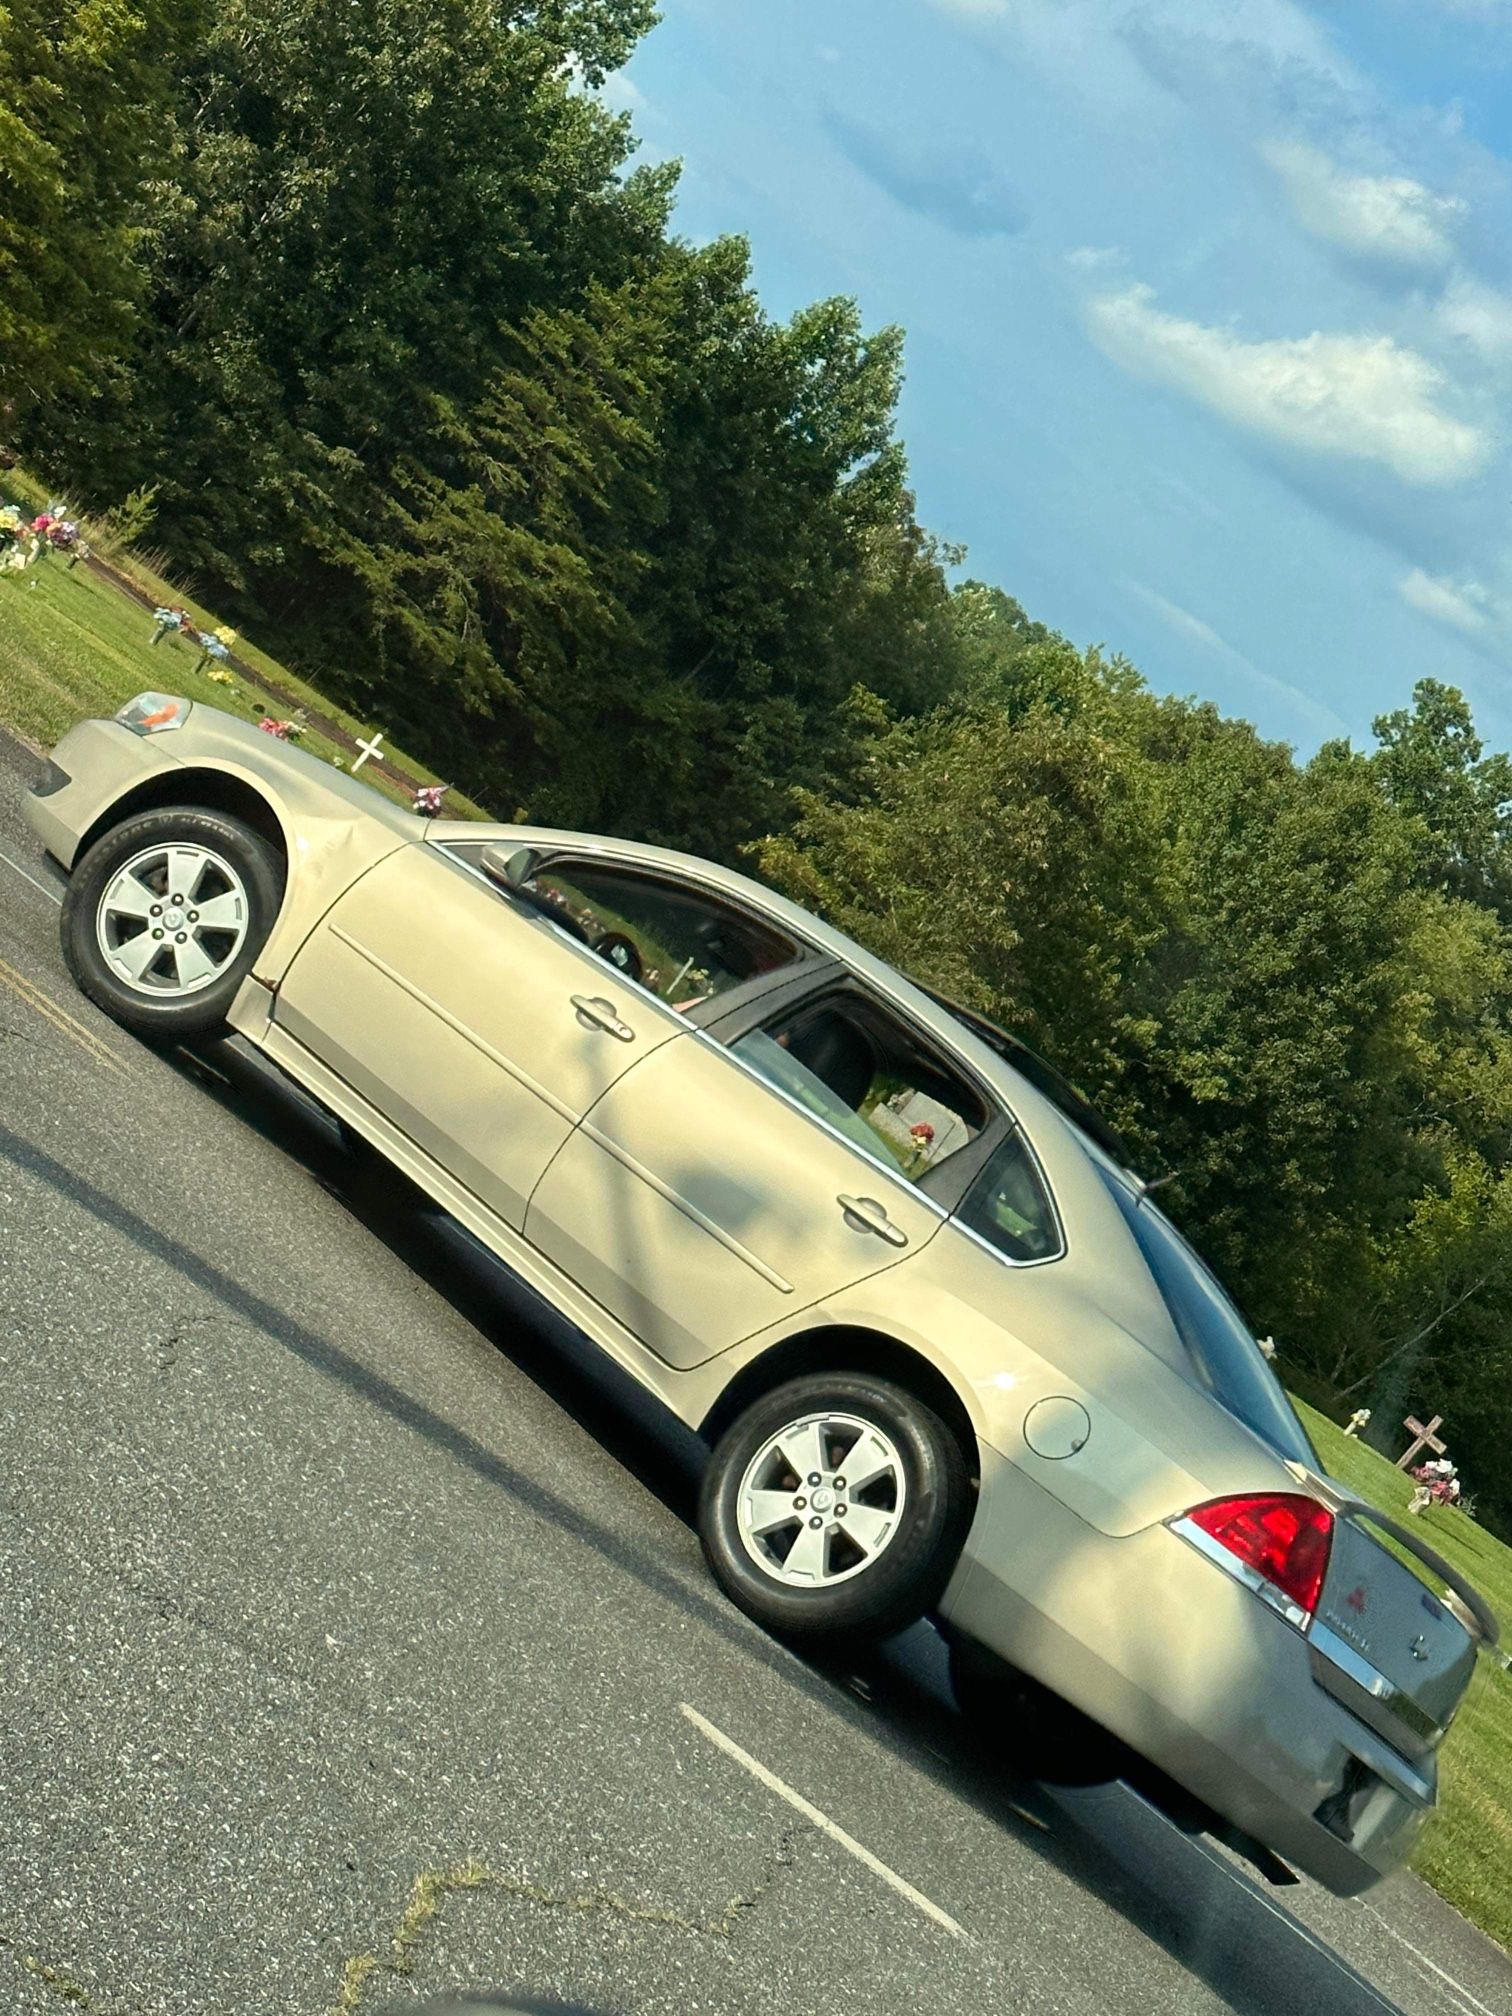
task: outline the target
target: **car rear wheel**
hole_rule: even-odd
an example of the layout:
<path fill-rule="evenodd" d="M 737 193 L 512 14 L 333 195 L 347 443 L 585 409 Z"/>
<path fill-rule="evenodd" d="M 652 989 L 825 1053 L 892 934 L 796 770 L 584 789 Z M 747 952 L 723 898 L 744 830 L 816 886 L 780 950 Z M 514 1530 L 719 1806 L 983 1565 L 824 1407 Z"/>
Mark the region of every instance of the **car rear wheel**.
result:
<path fill-rule="evenodd" d="M 924 1403 L 900 1386 L 861 1374 L 819 1374 L 793 1381 L 754 1402 L 722 1435 L 706 1469 L 699 1505 L 699 1530 L 710 1569 L 740 1609 L 777 1634 L 811 1644 L 889 1635 L 920 1618 L 937 1600 L 955 1564 L 970 1512 L 970 1478 L 957 1438 Z"/>
<path fill-rule="evenodd" d="M 282 897 L 282 873 L 277 854 L 261 836 L 231 815 L 188 806 L 157 809 L 127 820 L 101 837 L 75 867 L 62 909 L 61 931 L 63 955 L 79 988 L 115 1020 L 145 1039 L 172 1042 L 221 1034 L 232 999 L 270 932 Z"/>
<path fill-rule="evenodd" d="M 1012 1774 L 1066 1787 L 1102 1785 L 1124 1775 L 1133 1758 L 1119 1742 L 1073 1706 L 976 1643 L 958 1639 L 950 1647 L 950 1672 L 958 1704 L 979 1743 Z"/>

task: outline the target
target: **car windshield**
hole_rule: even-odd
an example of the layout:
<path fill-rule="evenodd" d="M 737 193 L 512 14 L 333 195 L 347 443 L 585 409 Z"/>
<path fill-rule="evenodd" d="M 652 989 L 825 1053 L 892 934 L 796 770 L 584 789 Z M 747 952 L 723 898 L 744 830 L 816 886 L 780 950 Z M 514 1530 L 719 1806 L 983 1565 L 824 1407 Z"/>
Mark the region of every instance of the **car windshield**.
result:
<path fill-rule="evenodd" d="M 1100 1167 L 1099 1172 L 1121 1210 L 1202 1382 L 1224 1406 L 1286 1458 L 1319 1470 L 1323 1467 L 1281 1384 L 1269 1366 L 1248 1324 L 1217 1278 L 1163 1215 L 1131 1189 L 1127 1182 Z"/>

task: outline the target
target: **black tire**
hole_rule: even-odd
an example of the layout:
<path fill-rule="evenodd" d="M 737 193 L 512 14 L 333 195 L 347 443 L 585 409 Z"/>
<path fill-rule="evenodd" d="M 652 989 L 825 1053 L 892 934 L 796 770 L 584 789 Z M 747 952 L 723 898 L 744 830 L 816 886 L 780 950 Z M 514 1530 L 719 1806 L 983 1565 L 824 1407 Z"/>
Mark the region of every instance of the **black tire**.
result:
<path fill-rule="evenodd" d="M 736 1606 L 775 1634 L 808 1645 L 884 1637 L 909 1626 L 933 1607 L 954 1568 L 971 1514 L 972 1490 L 966 1459 L 956 1437 L 932 1411 L 910 1392 L 883 1379 L 855 1372 L 810 1375 L 785 1384 L 755 1401 L 722 1435 L 706 1467 L 697 1517 L 704 1551 L 713 1575 Z M 781 1579 L 781 1565 L 757 1561 L 742 1534 L 737 1510 L 746 1471 L 783 1427 L 831 1411 L 859 1421 L 880 1432 L 895 1453 L 905 1483 L 897 1523 L 874 1557 L 828 1587 L 798 1587 Z M 833 1520 L 824 1538 L 831 1549 L 855 1546 Z M 831 1443 L 831 1461 L 845 1461 L 840 1442 Z"/>
<path fill-rule="evenodd" d="M 1012 1775 L 1067 1787 L 1089 1787 L 1108 1783 L 1126 1774 L 1133 1757 L 1119 1741 L 1070 1704 L 973 1641 L 957 1639 L 950 1646 L 951 1679 L 959 1707 L 979 1743 Z"/>
<path fill-rule="evenodd" d="M 280 858 L 267 841 L 240 820 L 223 813 L 188 805 L 156 809 L 128 819 L 102 836 L 75 867 L 62 908 L 61 939 L 64 960 L 81 991 L 114 1020 L 149 1042 L 167 1044 L 222 1035 L 230 1003 L 270 933 L 282 900 L 283 870 Z M 155 999 L 146 988 L 126 982 L 109 964 L 97 930 L 101 906 L 116 876 L 135 857 L 167 844 L 203 848 L 233 869 L 245 899 L 245 929 L 232 954 L 234 932 L 207 935 L 201 941 L 214 951 L 223 947 L 228 955 L 213 977 L 194 992 Z"/>

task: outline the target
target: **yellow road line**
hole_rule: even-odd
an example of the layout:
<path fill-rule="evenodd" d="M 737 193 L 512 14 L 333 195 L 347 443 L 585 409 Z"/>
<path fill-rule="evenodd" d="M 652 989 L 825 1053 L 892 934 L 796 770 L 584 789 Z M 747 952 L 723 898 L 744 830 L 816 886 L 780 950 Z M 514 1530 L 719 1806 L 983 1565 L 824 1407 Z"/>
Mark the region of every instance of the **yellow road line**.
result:
<path fill-rule="evenodd" d="M 90 1030 L 71 1016 L 46 994 L 0 958 L 0 982 L 41 1015 L 56 1029 L 71 1040 L 95 1061 L 123 1074 L 126 1068 L 122 1060 Z"/>

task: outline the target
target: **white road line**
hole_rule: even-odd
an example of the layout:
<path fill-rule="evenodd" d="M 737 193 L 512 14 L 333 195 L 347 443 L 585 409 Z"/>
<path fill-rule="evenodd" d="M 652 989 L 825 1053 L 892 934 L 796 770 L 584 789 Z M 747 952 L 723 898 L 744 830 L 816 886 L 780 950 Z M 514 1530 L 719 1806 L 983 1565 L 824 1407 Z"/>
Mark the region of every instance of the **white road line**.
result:
<path fill-rule="evenodd" d="M 1273 1903 L 1257 1886 L 1227 1864 L 1223 1859 L 1193 1836 L 1190 1843 L 1212 1866 L 1224 1874 L 1253 1901 L 1285 1924 L 1308 1945 L 1348 1978 L 1352 1986 L 1369 1994 L 1392 2016 L 1402 2016 L 1396 2004 L 1386 1997 L 1290 1913 Z"/>
<path fill-rule="evenodd" d="M 957 1938 L 968 1938 L 963 1927 L 803 1797 L 755 1759 L 689 1704 L 679 1703 L 680 1711 L 702 1735 L 770 1790 L 779 1796 L 826 1836 L 840 1845 L 930 1920 Z"/>
<path fill-rule="evenodd" d="M 25 867 L 0 850 L 0 862 L 9 867 L 24 880 L 54 903 L 61 905 L 62 897 L 35 877 Z"/>
<path fill-rule="evenodd" d="M 1411 1943 L 1374 1907 L 1367 1903 L 1363 1906 L 1414 1958 L 1461 1998 L 1466 2006 L 1484 2016 L 1499 2016 L 1499 2012 L 1494 2011 Z"/>

